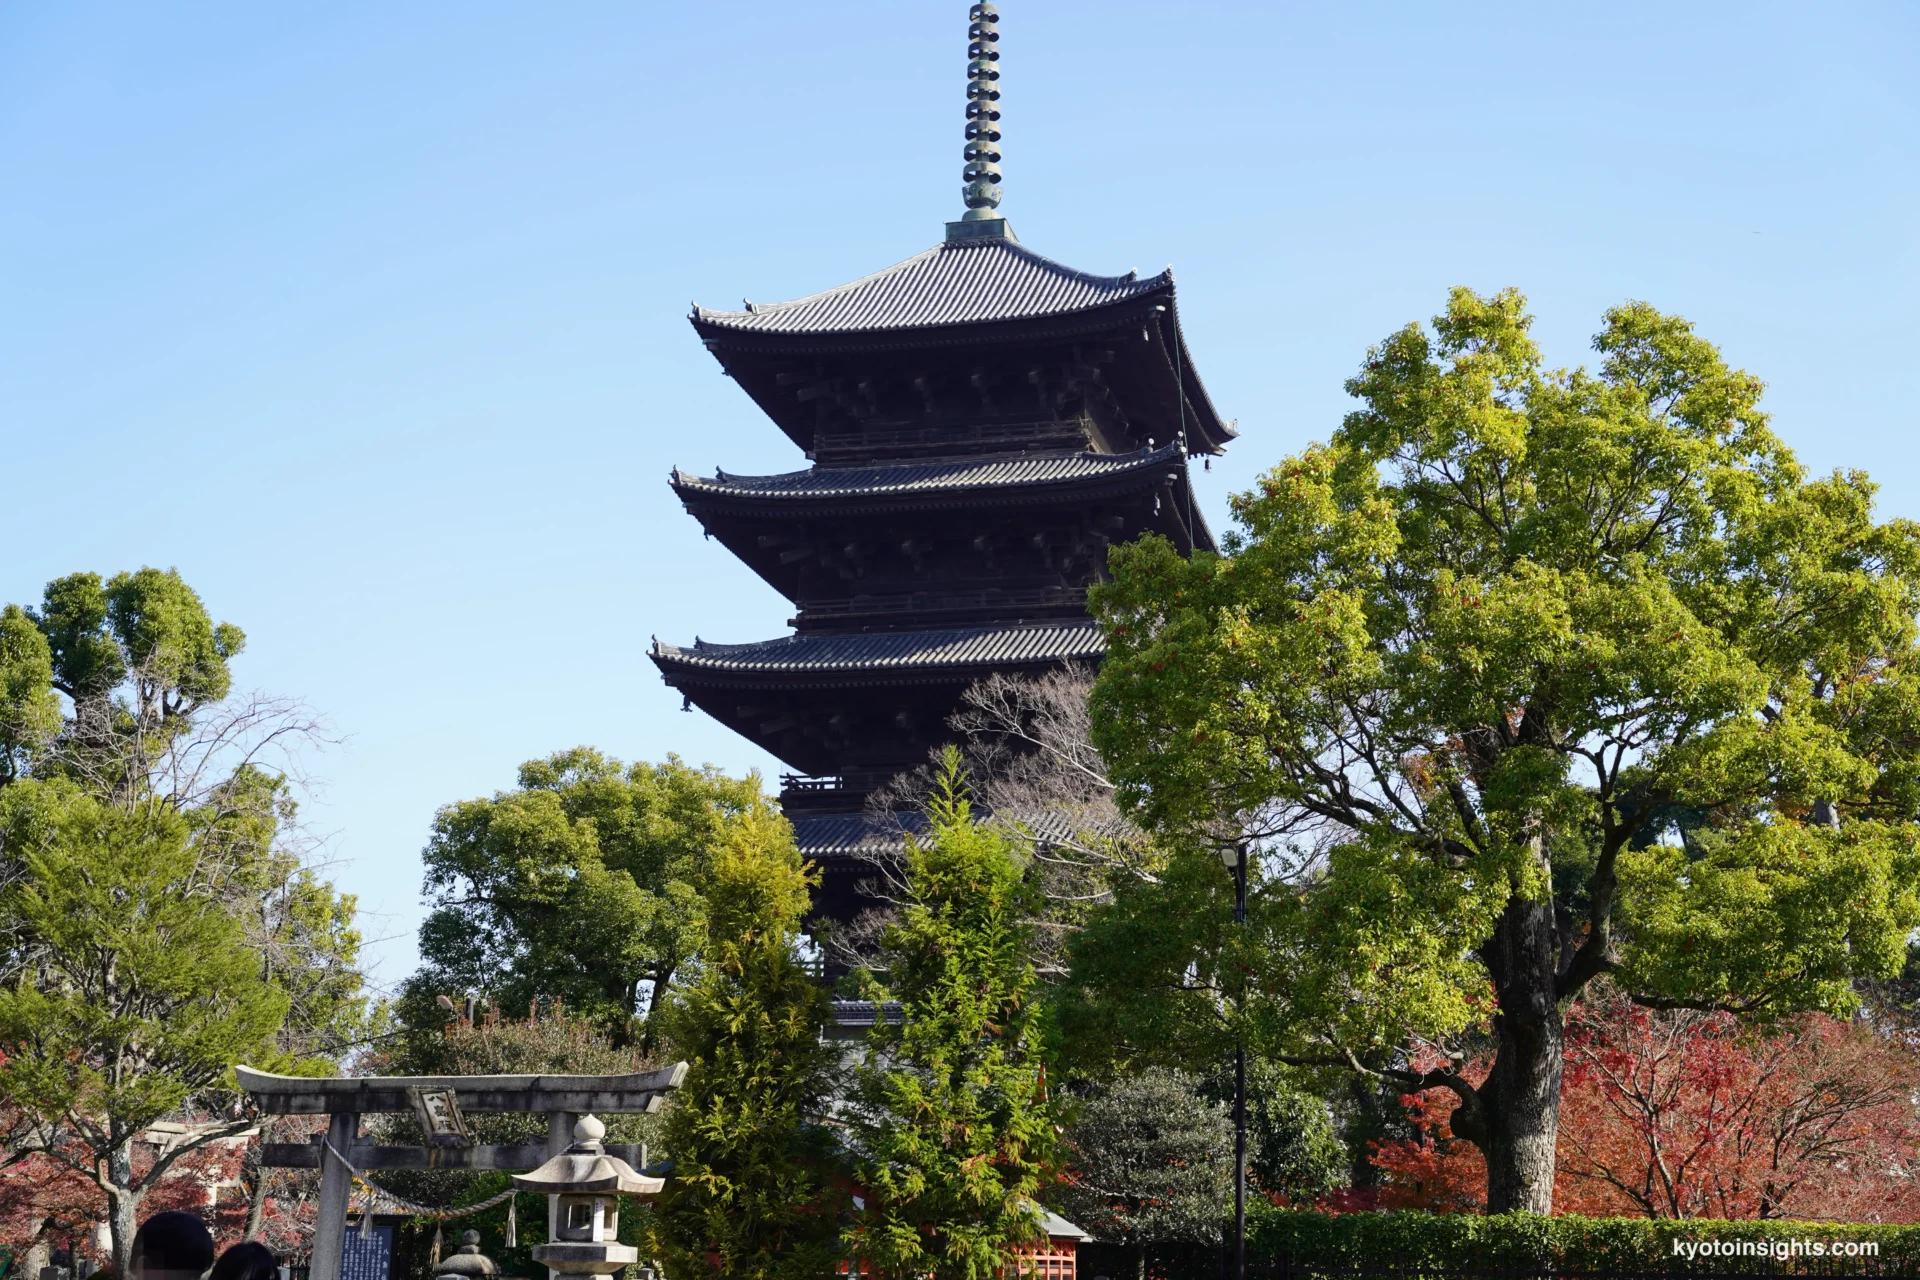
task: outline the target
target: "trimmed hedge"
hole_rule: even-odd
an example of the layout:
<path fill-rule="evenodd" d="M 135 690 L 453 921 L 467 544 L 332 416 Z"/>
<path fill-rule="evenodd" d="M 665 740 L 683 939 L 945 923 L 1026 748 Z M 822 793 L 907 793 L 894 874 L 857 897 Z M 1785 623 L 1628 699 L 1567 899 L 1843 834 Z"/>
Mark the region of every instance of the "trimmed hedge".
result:
<path fill-rule="evenodd" d="M 1701 1276 L 1719 1274 L 1920 1275 L 1920 1227 L 1778 1221 L 1659 1220 L 1568 1216 L 1441 1214 L 1408 1211 L 1328 1214 L 1309 1211 L 1266 1209 L 1249 1214 L 1248 1253 L 1250 1272 L 1284 1258 L 1294 1267 L 1362 1268 L 1367 1267 L 1488 1271 L 1624 1272 Z M 1673 1253 L 1674 1240 L 1690 1243 L 1717 1241 L 1787 1242 L 1805 1240 L 1878 1243 L 1879 1256 L 1776 1259 L 1750 1256 L 1686 1256 Z M 1148 1250 L 1148 1273 L 1160 1280 L 1220 1280 L 1221 1252 L 1196 1246 L 1158 1246 Z M 1107 1246 L 1084 1245 L 1079 1270 L 1083 1280 L 1099 1275 L 1132 1280 L 1135 1266 L 1131 1252 Z"/>
<path fill-rule="evenodd" d="M 1736 1270 L 1793 1272 L 1798 1260 L 1771 1262 L 1762 1258 L 1675 1255 L 1673 1242 L 1818 1240 L 1825 1242 L 1876 1242 L 1879 1246 L 1878 1259 L 1864 1259 L 1858 1269 L 1869 1274 L 1920 1273 L 1920 1227 L 1780 1221 L 1659 1220 L 1522 1214 L 1486 1215 L 1409 1212 L 1330 1214 L 1275 1209 L 1259 1215 L 1248 1223 L 1249 1257 L 1286 1257 L 1295 1265 L 1357 1266 L 1375 1264 L 1494 1270 L 1550 1267 L 1556 1270 L 1631 1271 L 1682 1274 Z M 1846 1274 L 1831 1265 L 1836 1259 L 1816 1259 L 1815 1266 L 1827 1274 Z"/>

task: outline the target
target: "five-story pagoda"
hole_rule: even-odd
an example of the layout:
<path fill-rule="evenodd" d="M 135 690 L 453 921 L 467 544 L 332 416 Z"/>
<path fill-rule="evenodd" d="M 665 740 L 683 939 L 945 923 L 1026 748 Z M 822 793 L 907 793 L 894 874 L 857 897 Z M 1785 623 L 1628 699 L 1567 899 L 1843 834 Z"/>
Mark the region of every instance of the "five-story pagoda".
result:
<path fill-rule="evenodd" d="M 1086 588 L 1104 576 L 1108 546 L 1153 530 L 1185 552 L 1214 546 L 1190 492 L 1189 457 L 1220 452 L 1234 433 L 1209 403 L 1180 336 L 1172 275 L 1100 277 L 1071 270 L 1020 245 L 999 208 L 998 17 L 990 3 L 971 9 L 964 217 L 930 250 L 856 282 L 790 302 L 694 312 L 691 323 L 723 368 L 813 462 L 807 469 L 771 476 L 672 474 L 673 489 L 704 528 L 797 606 L 790 636 L 747 644 L 655 644 L 651 657 L 686 699 L 794 767 L 780 795 L 801 847 L 825 872 L 818 911 L 844 919 L 858 907 L 856 849 L 871 839 L 862 811 L 868 794 L 893 775 L 925 762 L 967 686 L 993 672 L 1040 673 L 1057 665 L 1098 660 L 1103 642 L 1086 609 Z"/>

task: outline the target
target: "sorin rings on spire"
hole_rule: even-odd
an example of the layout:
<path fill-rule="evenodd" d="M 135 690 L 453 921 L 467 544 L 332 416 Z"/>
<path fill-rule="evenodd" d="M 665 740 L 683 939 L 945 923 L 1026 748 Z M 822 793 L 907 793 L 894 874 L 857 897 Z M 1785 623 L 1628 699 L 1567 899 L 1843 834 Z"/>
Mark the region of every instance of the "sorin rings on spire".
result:
<path fill-rule="evenodd" d="M 969 11 L 968 82 L 963 177 L 963 198 L 967 208 L 962 221 L 983 221 L 1002 217 L 996 211 L 1002 199 L 999 141 L 1001 137 L 999 126 L 998 12 L 993 3 L 974 3 Z"/>

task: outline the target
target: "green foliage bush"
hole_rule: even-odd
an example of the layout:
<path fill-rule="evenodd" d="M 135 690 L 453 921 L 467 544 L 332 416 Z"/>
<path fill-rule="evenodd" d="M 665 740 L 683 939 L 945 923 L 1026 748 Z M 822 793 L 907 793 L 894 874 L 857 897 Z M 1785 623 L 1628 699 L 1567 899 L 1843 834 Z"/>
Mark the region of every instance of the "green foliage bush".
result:
<path fill-rule="evenodd" d="M 1295 1266 L 1355 1267 L 1362 1264 L 1491 1270 L 1545 1267 L 1568 1271 L 1627 1271 L 1697 1275 L 1728 1271 L 1793 1273 L 1794 1264 L 1754 1258 L 1689 1258 L 1673 1254 L 1673 1242 L 1822 1240 L 1879 1242 L 1880 1256 L 1862 1266 L 1881 1274 L 1920 1273 L 1920 1228 L 1862 1224 L 1836 1224 L 1781 1220 L 1718 1221 L 1546 1216 L 1523 1213 L 1482 1215 L 1411 1212 L 1332 1214 L 1291 1210 L 1266 1210 L 1249 1221 L 1249 1260 L 1286 1258 Z M 1212 1280 L 1211 1260 L 1195 1258 L 1194 1278 Z M 1168 1266 L 1161 1274 L 1186 1274 L 1186 1267 Z"/>

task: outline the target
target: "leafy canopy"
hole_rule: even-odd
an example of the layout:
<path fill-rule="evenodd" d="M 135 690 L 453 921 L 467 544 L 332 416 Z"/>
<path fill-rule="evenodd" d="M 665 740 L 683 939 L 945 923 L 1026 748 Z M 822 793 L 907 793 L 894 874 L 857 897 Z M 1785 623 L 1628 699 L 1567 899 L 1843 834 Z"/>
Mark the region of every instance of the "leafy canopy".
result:
<path fill-rule="evenodd" d="M 10 603 L 0 608 L 0 785 L 24 775 L 35 757 L 51 743 L 61 727 L 61 710 L 53 688 L 52 652 L 45 636 L 24 609 Z"/>
<path fill-rule="evenodd" d="M 1184 559 L 1157 537 L 1114 549 L 1113 582 L 1093 594 L 1112 644 L 1094 693 L 1094 732 L 1129 809 L 1164 839 L 1195 850 L 1244 841 L 1261 854 L 1258 985 L 1271 1041 L 1360 1053 L 1476 1027 L 1490 1010 L 1482 947 L 1510 902 L 1551 902 L 1558 934 L 1540 960 L 1563 998 L 1608 970 L 1643 999 L 1772 1012 L 1849 1009 L 1856 975 L 1893 972 L 1920 913 L 1914 821 L 1920 798 L 1914 615 L 1920 604 L 1920 541 L 1911 522 L 1873 520 L 1873 485 L 1858 471 L 1809 479 L 1758 409 L 1761 387 L 1678 319 L 1636 302 L 1607 312 L 1596 371 L 1543 369 L 1521 296 L 1456 290 L 1430 333 L 1411 325 L 1374 350 L 1347 389 L 1363 402 L 1328 442 L 1288 459 L 1237 498 L 1225 555 Z M 1157 960 L 1176 980 L 1192 956 Z"/>
<path fill-rule="evenodd" d="M 264 972 L 241 923 L 205 885 L 186 818 L 166 811 L 128 814 L 58 784 L 22 783 L 0 794 L 7 850 L 21 874 L 0 903 L 22 954 L 14 982 L 0 989 L 0 1092 L 37 1115 L 61 1117 L 115 1139 L 181 1108 L 193 1093 L 227 1081 L 232 1063 L 253 1058 L 278 1062 L 272 1039 L 288 1011 L 289 999 Z"/>
<path fill-rule="evenodd" d="M 762 820 L 772 811 L 754 776 L 736 780 L 713 768 L 692 769 L 671 756 L 665 763 L 627 765 L 584 746 L 522 765 L 516 789 L 442 808 L 425 851 L 425 889 L 436 905 L 419 932 L 423 967 L 408 983 L 402 1013 L 415 1028 L 438 1028 L 434 996 L 464 992 L 488 995 L 510 1010 L 556 1000 L 605 1026 L 619 1044 L 637 1039 L 650 1048 L 645 1021 L 702 940 L 702 894 L 715 854 L 738 823 Z"/>
<path fill-rule="evenodd" d="M 96 786 L 113 787 L 126 796 L 148 782 L 147 772 L 174 739 L 190 730 L 198 713 L 225 699 L 231 690 L 230 660 L 244 649 L 245 635 L 231 623 L 214 623 L 197 593 L 174 571 L 146 567 L 105 580 L 93 573 L 77 573 L 48 583 L 40 609 L 32 615 L 49 648 L 51 688 L 66 696 L 73 709 L 58 758 L 62 768 Z"/>

